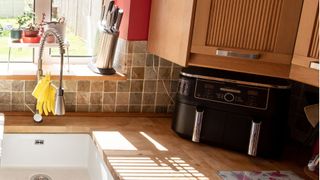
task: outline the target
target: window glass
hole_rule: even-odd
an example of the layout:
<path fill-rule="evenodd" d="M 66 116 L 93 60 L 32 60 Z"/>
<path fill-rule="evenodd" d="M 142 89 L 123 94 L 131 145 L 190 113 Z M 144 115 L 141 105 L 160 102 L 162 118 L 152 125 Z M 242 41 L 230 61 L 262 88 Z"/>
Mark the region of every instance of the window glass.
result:
<path fill-rule="evenodd" d="M 11 41 L 10 34 L 11 29 L 17 29 L 19 26 L 17 22 L 19 16 L 21 16 L 25 13 L 29 13 L 33 12 L 34 0 L 0 0 L 0 62 L 7 62 L 9 55 L 9 41 Z M 33 52 L 33 48 L 11 48 L 11 53 L 10 60 L 13 62 L 32 62 Z M 27 26 L 33 20 L 29 20 L 22 25 L 22 27 Z"/>
<path fill-rule="evenodd" d="M 66 38 L 69 44 L 69 56 L 83 57 L 84 56 L 92 56 L 94 39 L 97 27 L 98 22 L 98 18 L 100 14 L 100 10 L 99 5 L 101 8 L 101 0 L 53 0 L 52 7 L 52 21 L 57 21 L 63 17 L 65 18 L 66 30 Z M 59 49 L 51 49 L 51 56 L 59 55 Z"/>

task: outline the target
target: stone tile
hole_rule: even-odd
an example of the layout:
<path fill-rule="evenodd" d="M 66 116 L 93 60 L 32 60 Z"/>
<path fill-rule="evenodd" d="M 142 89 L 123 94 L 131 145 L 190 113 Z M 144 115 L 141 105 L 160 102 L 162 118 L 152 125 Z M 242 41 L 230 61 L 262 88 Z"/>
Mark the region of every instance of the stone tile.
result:
<path fill-rule="evenodd" d="M 173 80 L 171 81 L 171 85 L 170 90 L 171 88 L 170 92 L 177 92 L 178 88 L 179 81 L 177 80 Z"/>
<path fill-rule="evenodd" d="M 125 48 L 126 53 L 133 53 L 134 51 L 133 52 L 134 41 L 129 41 L 125 40 L 126 44 L 126 50 Z"/>
<path fill-rule="evenodd" d="M 156 98 L 156 104 L 159 105 L 166 105 L 170 103 L 170 99 L 166 93 L 157 93 Z"/>
<path fill-rule="evenodd" d="M 116 71 L 124 74 L 126 69 L 125 65 L 126 61 L 125 63 L 125 58 L 124 54 L 117 51 L 116 51 L 114 59 L 113 67 Z"/>
<path fill-rule="evenodd" d="M 12 91 L 24 91 L 25 89 L 25 81 L 23 80 L 16 80 L 12 82 Z"/>
<path fill-rule="evenodd" d="M 144 67 L 146 62 L 146 54 L 144 53 L 134 53 L 133 56 L 132 63 L 132 67 Z"/>
<path fill-rule="evenodd" d="M 174 101 L 176 98 L 177 92 L 172 92 L 170 94 L 171 98 L 173 101 L 173 102 L 171 101 L 170 100 L 170 104 L 174 104 Z"/>
<path fill-rule="evenodd" d="M 63 83 L 63 87 L 66 93 L 67 92 L 76 92 L 77 90 L 77 81 L 75 80 L 64 80 Z"/>
<path fill-rule="evenodd" d="M 33 112 L 31 111 L 35 112 L 36 110 L 36 105 L 34 104 L 25 104 L 25 112 Z M 29 109 L 30 107 L 32 110 L 32 111 Z"/>
<path fill-rule="evenodd" d="M 116 96 L 116 104 L 118 105 L 122 104 L 121 105 L 125 104 L 125 105 L 129 104 L 129 93 L 117 93 Z"/>
<path fill-rule="evenodd" d="M 171 68 L 165 67 L 160 67 L 159 70 L 159 74 L 158 78 L 161 79 L 170 79 L 171 77 L 170 78 L 171 72 Z"/>
<path fill-rule="evenodd" d="M 130 93 L 130 105 L 136 104 L 134 105 L 138 104 L 141 104 L 142 98 L 142 93 Z"/>
<path fill-rule="evenodd" d="M 77 95 L 77 104 L 89 104 L 90 94 L 89 92 L 78 92 Z"/>
<path fill-rule="evenodd" d="M 146 61 L 145 65 L 148 66 L 153 66 L 154 62 L 154 55 L 152 54 L 147 54 Z"/>
<path fill-rule="evenodd" d="M 0 104 L 11 104 L 11 93 L 9 92 L 0 92 Z"/>
<path fill-rule="evenodd" d="M 90 105 L 89 108 L 89 112 L 102 112 L 102 105 Z"/>
<path fill-rule="evenodd" d="M 116 111 L 114 112 L 128 112 L 128 105 L 117 105 L 116 107 Z"/>
<path fill-rule="evenodd" d="M 33 95 L 32 97 L 32 92 L 30 91 L 26 92 L 25 93 L 25 103 L 28 104 L 36 104 L 36 102 L 37 102 L 35 97 Z"/>
<path fill-rule="evenodd" d="M 89 112 L 89 105 L 76 105 L 76 112 Z"/>
<path fill-rule="evenodd" d="M 76 112 L 76 105 L 68 104 L 66 104 L 65 108 L 66 112 Z"/>
<path fill-rule="evenodd" d="M 119 51 L 124 51 L 126 47 L 126 43 L 127 41 L 121 38 L 118 38 L 117 47 L 115 48 L 121 50 Z"/>
<path fill-rule="evenodd" d="M 173 113 L 175 110 L 175 105 L 169 105 L 168 108 L 167 112 L 169 113 Z"/>
<path fill-rule="evenodd" d="M 177 64 L 173 63 L 173 67 L 176 68 L 181 68 L 183 67 Z"/>
<path fill-rule="evenodd" d="M 58 80 L 53 80 L 51 81 L 52 85 L 54 85 L 55 87 L 59 87 L 60 83 Z M 63 82 L 63 89 L 65 85 Z"/>
<path fill-rule="evenodd" d="M 10 80 L 0 80 L 0 92 L 8 92 L 12 91 L 12 81 Z"/>
<path fill-rule="evenodd" d="M 116 93 L 104 93 L 103 96 L 103 104 L 115 104 Z"/>
<path fill-rule="evenodd" d="M 146 66 L 149 67 L 153 67 L 158 68 L 159 64 L 159 57 L 155 55 L 149 54 L 147 54 L 146 62 Z"/>
<path fill-rule="evenodd" d="M 142 112 L 155 112 L 155 106 L 145 105 L 143 105 L 142 108 Z"/>
<path fill-rule="evenodd" d="M 157 92 L 165 93 L 170 92 L 171 88 L 170 90 L 170 81 L 168 80 L 158 80 L 157 83 Z"/>
<path fill-rule="evenodd" d="M 176 80 L 180 78 L 180 73 L 182 68 L 180 67 L 174 67 L 173 70 L 172 75 L 172 79 L 175 79 Z"/>
<path fill-rule="evenodd" d="M 145 80 L 144 83 L 144 92 L 156 92 L 156 82 L 158 81 L 152 80 Z"/>
<path fill-rule="evenodd" d="M 125 70 L 127 71 L 123 74 L 126 76 L 128 80 L 133 79 L 131 78 L 132 76 L 132 72 L 131 74 L 132 70 L 132 67 L 129 67 Z"/>
<path fill-rule="evenodd" d="M 141 105 L 130 105 L 129 108 L 129 112 L 141 112 Z"/>
<path fill-rule="evenodd" d="M 167 113 L 167 106 L 156 106 L 155 112 L 158 113 Z"/>
<path fill-rule="evenodd" d="M 155 69 L 152 67 L 145 67 L 145 79 L 148 80 L 153 80 L 157 79 L 157 69 Z"/>
<path fill-rule="evenodd" d="M 25 81 L 25 91 L 31 91 L 31 93 L 34 89 L 37 83 L 35 82 L 37 81 L 31 81 L 27 80 L 29 81 Z"/>
<path fill-rule="evenodd" d="M 90 81 L 78 81 L 77 86 L 77 91 L 80 92 L 89 92 L 90 90 Z"/>
<path fill-rule="evenodd" d="M 146 53 L 147 51 L 147 41 L 134 41 L 133 44 L 134 42 L 133 47 L 133 52 L 136 53 Z"/>
<path fill-rule="evenodd" d="M 118 81 L 117 90 L 117 92 L 129 92 L 130 86 L 130 81 L 128 80 L 124 81 Z"/>
<path fill-rule="evenodd" d="M 25 103 L 24 99 L 25 100 L 24 94 L 25 96 L 24 92 L 12 92 L 12 102 L 11 100 L 12 104 L 23 104 Z"/>
<path fill-rule="evenodd" d="M 115 106 L 113 105 L 103 105 L 103 112 L 114 112 L 115 110 Z"/>
<path fill-rule="evenodd" d="M 11 111 L 16 112 L 24 112 L 25 110 L 25 106 L 23 105 L 11 105 Z"/>
<path fill-rule="evenodd" d="M 102 97 L 102 93 L 100 92 L 98 93 L 90 93 L 90 104 L 96 104 L 94 105 L 98 104 L 102 104 L 102 99 L 103 101 Z"/>
<path fill-rule="evenodd" d="M 102 92 L 103 90 L 103 81 L 91 81 L 91 92 Z"/>
<path fill-rule="evenodd" d="M 155 104 L 155 93 L 143 93 L 143 100 L 142 104 Z"/>
<path fill-rule="evenodd" d="M 10 112 L 11 110 L 11 105 L 9 104 L 2 104 L 4 105 L 0 104 L 0 112 Z"/>
<path fill-rule="evenodd" d="M 143 82 L 145 81 L 141 80 L 132 80 L 131 83 L 131 87 L 130 92 L 142 92 L 143 90 Z"/>
<path fill-rule="evenodd" d="M 132 70 L 131 78 L 134 79 L 144 79 L 144 67 L 133 67 Z"/>
<path fill-rule="evenodd" d="M 160 67 L 171 67 L 172 65 L 173 64 L 169 61 L 165 59 L 161 58 L 160 59 Z"/>
<path fill-rule="evenodd" d="M 154 55 L 154 66 L 157 66 L 155 67 L 159 66 L 160 57 L 159 57 L 156 55 Z"/>
<path fill-rule="evenodd" d="M 104 81 L 104 92 L 116 92 L 116 81 Z"/>
<path fill-rule="evenodd" d="M 76 92 L 66 92 L 64 93 L 65 103 L 68 105 L 75 105 L 76 103 Z"/>

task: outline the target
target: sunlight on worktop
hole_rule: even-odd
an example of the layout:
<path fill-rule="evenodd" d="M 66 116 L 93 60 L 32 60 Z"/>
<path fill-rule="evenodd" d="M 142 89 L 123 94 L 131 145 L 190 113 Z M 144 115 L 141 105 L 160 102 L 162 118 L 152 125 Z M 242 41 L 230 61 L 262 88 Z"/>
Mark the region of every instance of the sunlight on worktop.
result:
<path fill-rule="evenodd" d="M 166 180 L 192 179 L 197 180 L 205 180 L 210 179 L 194 167 L 191 164 L 188 160 L 178 156 L 173 152 L 172 152 L 159 142 L 158 142 L 156 138 L 145 132 L 134 132 L 134 136 L 127 136 L 123 133 L 116 131 L 94 131 L 92 134 L 95 141 L 105 157 L 107 165 L 120 179 L 137 180 L 142 180 L 146 179 L 153 180 L 157 179 Z M 148 146 L 148 148 L 139 148 L 142 144 Z M 138 141 L 133 140 L 137 137 Z"/>

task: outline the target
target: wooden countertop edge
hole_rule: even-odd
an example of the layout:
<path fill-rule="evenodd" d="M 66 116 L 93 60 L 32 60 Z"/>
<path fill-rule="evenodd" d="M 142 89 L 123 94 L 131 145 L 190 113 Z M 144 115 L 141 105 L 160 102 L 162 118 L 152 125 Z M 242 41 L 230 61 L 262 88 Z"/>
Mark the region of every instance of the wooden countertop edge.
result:
<path fill-rule="evenodd" d="M 75 117 L 79 116 L 84 117 L 138 117 L 157 118 L 168 118 L 172 117 L 172 114 L 170 113 L 128 113 L 110 112 L 67 112 L 66 115 L 62 116 L 52 116 L 54 115 L 47 116 L 43 116 L 46 117 L 53 118 L 58 117 L 56 118 L 69 117 Z M 27 116 L 28 118 L 32 118 L 33 114 L 30 112 L 2 112 L 6 115 L 4 116 Z"/>

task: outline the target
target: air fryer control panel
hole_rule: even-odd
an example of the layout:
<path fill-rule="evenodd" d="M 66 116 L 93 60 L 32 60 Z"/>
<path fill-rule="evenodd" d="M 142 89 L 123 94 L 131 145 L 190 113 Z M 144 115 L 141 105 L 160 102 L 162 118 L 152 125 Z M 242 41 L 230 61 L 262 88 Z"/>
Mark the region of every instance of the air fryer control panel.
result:
<path fill-rule="evenodd" d="M 224 103 L 253 108 L 260 109 L 267 109 L 268 102 L 269 88 L 259 87 L 249 85 L 245 85 L 227 82 L 208 80 L 197 79 L 194 93 L 194 97 L 199 99 L 211 101 L 216 102 Z"/>

